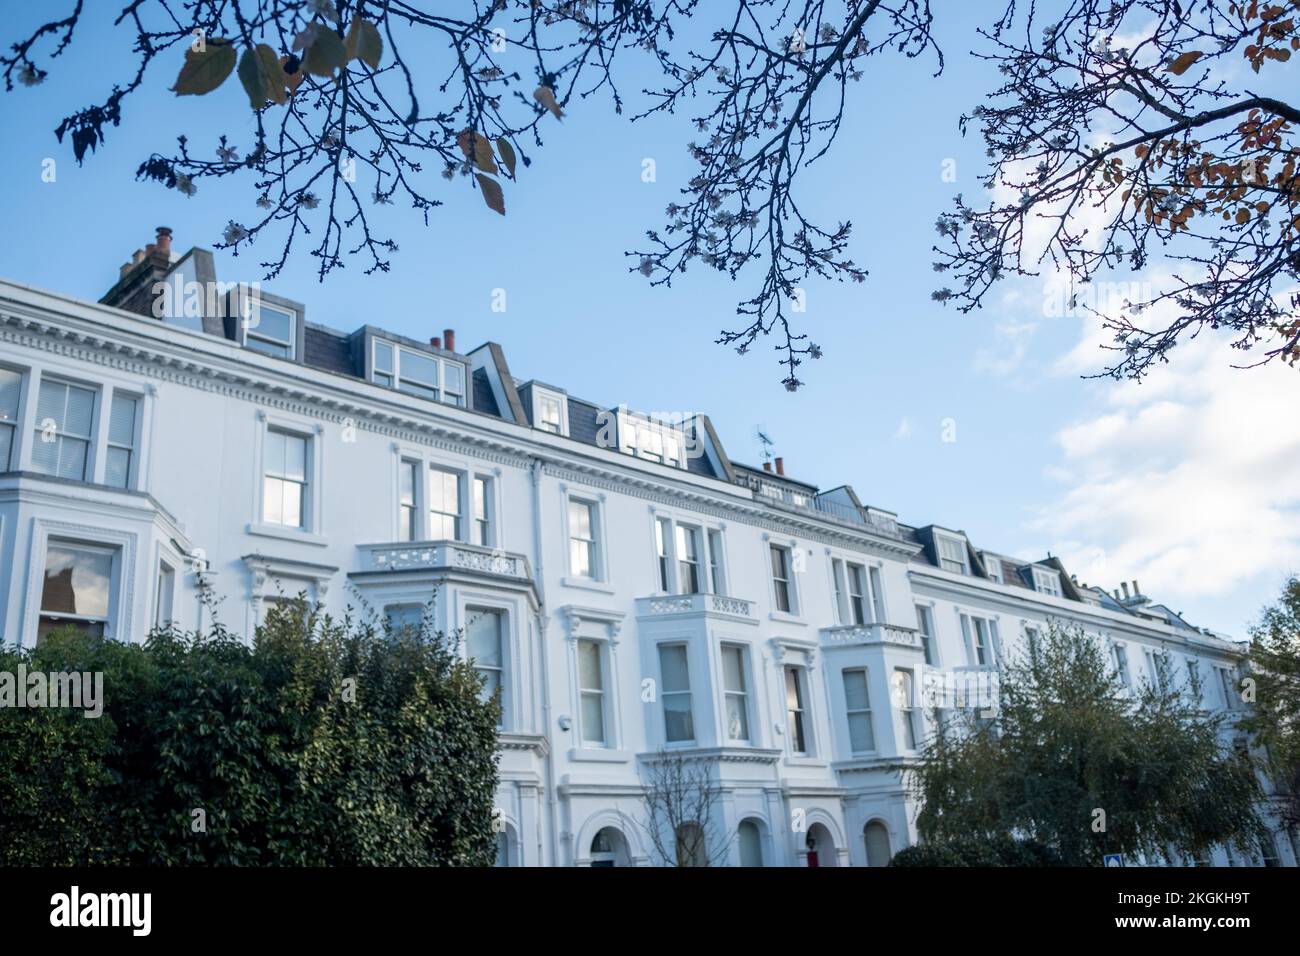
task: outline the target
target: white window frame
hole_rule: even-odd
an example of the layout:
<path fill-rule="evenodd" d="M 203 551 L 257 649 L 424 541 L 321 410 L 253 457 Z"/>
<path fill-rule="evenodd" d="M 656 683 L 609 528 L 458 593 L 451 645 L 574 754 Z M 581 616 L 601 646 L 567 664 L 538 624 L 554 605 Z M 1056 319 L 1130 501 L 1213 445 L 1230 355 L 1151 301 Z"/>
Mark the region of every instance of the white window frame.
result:
<path fill-rule="evenodd" d="M 1033 570 L 1033 577 L 1036 592 L 1059 598 L 1063 597 L 1063 593 L 1060 574 L 1056 571 L 1035 566 Z"/>
<path fill-rule="evenodd" d="M 35 647 L 43 594 L 44 572 L 50 539 L 73 546 L 82 545 L 92 548 L 116 551 L 113 566 L 113 581 L 110 591 L 108 620 L 104 630 L 105 639 L 121 640 L 133 633 L 133 613 L 135 606 L 135 592 L 138 540 L 135 534 L 37 517 L 33 518 L 28 564 L 33 571 L 28 577 L 24 622 L 21 629 L 23 646 Z"/>
<path fill-rule="evenodd" d="M 498 602 L 477 594 L 463 594 L 460 611 L 463 633 L 467 631 L 470 615 L 474 613 L 491 613 L 499 616 L 500 626 L 499 635 L 501 660 L 498 685 L 501 689 L 501 713 L 498 729 L 505 731 L 515 726 L 517 704 L 516 699 L 515 662 L 517 658 L 515 650 L 515 610 L 512 606 Z M 461 650 L 464 660 L 470 660 L 468 640 L 464 639 Z M 489 671 L 495 668 L 481 668 Z"/>
<path fill-rule="evenodd" d="M 120 486 L 122 490 L 135 489 L 139 482 L 139 473 L 141 457 L 142 429 L 145 406 L 144 395 L 128 389 L 114 386 L 106 389 L 105 408 L 106 424 L 104 430 L 104 469 L 106 473 L 109 451 L 115 448 L 125 450 L 130 454 L 125 486 Z M 110 428 L 113 405 L 119 398 L 133 402 L 135 409 L 130 447 L 111 441 Z"/>
<path fill-rule="evenodd" d="M 695 706 L 695 689 L 691 671 L 691 646 L 689 641 L 677 639 L 655 642 L 655 661 L 659 676 L 660 714 L 663 741 L 668 748 L 694 746 L 699 738 L 699 728 L 696 724 Z M 691 737 L 669 741 L 667 735 L 667 703 L 669 695 L 676 696 L 686 695 L 691 726 Z M 670 647 L 678 647 L 682 650 L 686 666 L 686 689 L 670 691 L 666 689 L 663 667 L 663 650 Z"/>
<path fill-rule="evenodd" d="M 861 667 L 846 667 L 841 670 L 841 687 L 845 703 L 844 709 L 847 735 L 846 740 L 849 745 L 849 752 L 856 756 L 877 753 L 879 748 L 871 704 L 870 681 L 870 669 L 865 666 Z M 871 748 L 860 749 L 853 746 L 852 723 L 851 718 L 856 715 L 865 715 L 871 739 Z M 849 675 L 860 675 L 861 675 L 866 693 L 866 708 L 850 708 L 848 698 L 848 685 Z"/>
<path fill-rule="evenodd" d="M 532 405 L 532 420 L 536 429 L 549 433 L 564 436 L 569 436 L 569 421 L 567 399 L 567 395 L 561 392 L 534 384 L 531 389 Z M 557 431 L 547 427 L 543 414 L 547 401 L 555 402 L 558 407 L 558 414 Z"/>
<path fill-rule="evenodd" d="M 324 429 L 322 425 L 270 414 L 259 409 L 256 415 L 254 451 L 253 457 L 254 477 L 252 509 L 253 519 L 246 528 L 247 533 L 299 541 L 320 546 L 326 545 L 323 502 L 325 491 Z M 264 479 L 266 474 L 264 458 L 267 433 L 273 429 L 307 439 L 305 501 L 303 507 L 304 525 L 298 528 L 264 522 Z"/>
<path fill-rule="evenodd" d="M 405 541 L 401 517 L 401 486 L 404 463 L 417 464 L 418 483 L 416 489 L 417 541 L 429 541 L 432 527 L 431 514 L 429 509 L 431 473 L 434 469 L 456 474 L 459 478 L 460 529 L 456 542 L 478 546 L 473 533 L 475 529 L 473 487 L 475 479 L 485 479 L 488 483 L 488 522 L 493 543 L 487 547 L 496 548 L 500 543 L 501 487 L 502 468 L 482 467 L 469 459 L 437 453 L 431 453 L 428 449 L 395 441 L 392 446 L 392 541 Z"/>
<path fill-rule="evenodd" d="M 178 576 L 177 566 L 163 556 L 157 560 L 156 573 L 156 581 L 154 591 L 153 628 L 163 628 L 176 621 L 175 606 L 176 584 Z"/>
<path fill-rule="evenodd" d="M 883 579 L 884 575 L 881 565 L 873 562 L 866 566 L 867 584 L 870 590 L 870 606 L 874 623 L 884 624 L 888 620 Z"/>
<path fill-rule="evenodd" d="M 1132 689 L 1132 678 L 1131 667 L 1128 657 L 1128 645 L 1124 642 L 1112 642 L 1112 656 L 1115 667 L 1123 685 L 1127 689 Z"/>
<path fill-rule="evenodd" d="M 973 614 L 959 608 L 958 612 L 963 639 L 966 646 L 968 664 L 973 667 L 998 667 L 1002 658 L 995 617 Z M 983 663 L 979 662 L 979 635 L 980 629 L 977 622 L 982 622 L 984 626 L 986 659 Z"/>
<path fill-rule="evenodd" d="M 718 735 L 728 745 L 753 745 L 755 727 L 752 699 L 754 695 L 749 646 L 743 643 L 723 640 L 718 644 L 718 671 L 722 690 L 721 701 L 722 705 L 719 726 L 723 731 Z M 739 737 L 732 736 L 728 719 L 729 711 L 728 705 L 732 697 L 739 697 L 743 715 L 745 734 Z M 729 651 L 739 654 L 739 671 L 742 689 L 736 690 L 727 686 L 726 658 Z"/>
<path fill-rule="evenodd" d="M 940 666 L 940 658 L 937 633 L 935 609 L 933 603 L 916 602 L 918 636 L 922 643 L 923 658 L 927 666 L 936 668 Z M 925 625 L 926 620 L 929 626 L 928 643 Z"/>
<path fill-rule="evenodd" d="M 917 703 L 917 685 L 914 670 L 897 666 L 894 670 L 895 680 L 899 682 L 892 690 L 895 695 L 903 699 L 896 701 L 903 732 L 899 740 L 899 750 L 917 751 L 922 747 L 924 740 L 924 729 L 920 722 L 920 713 Z"/>
<path fill-rule="evenodd" d="M 370 362 L 367 371 L 367 380 L 378 386 L 401 392 L 406 395 L 456 407 L 468 408 L 468 395 L 471 385 L 471 371 L 467 363 L 440 355 L 424 351 L 375 335 L 372 339 Z M 437 368 L 437 381 L 433 388 L 436 394 L 432 397 L 412 391 L 403 391 L 401 387 L 402 379 L 401 366 L 403 353 L 413 354 L 432 363 Z M 379 374 L 393 378 L 391 384 L 376 380 L 375 354 L 380 346 L 392 347 L 393 367 L 391 372 L 379 372 Z M 447 366 L 457 366 L 461 372 L 461 390 L 456 401 L 447 401 Z M 420 383 L 423 388 L 426 383 Z"/>
<path fill-rule="evenodd" d="M 468 543 L 466 512 L 470 496 L 467 492 L 468 476 L 465 471 L 452 467 L 447 467 L 437 462 L 429 462 L 424 469 L 425 496 L 426 506 L 424 510 L 425 532 L 429 540 L 449 540 Z M 452 518 L 453 529 L 450 535 L 434 532 L 433 487 L 435 480 L 435 473 L 438 477 L 449 476 L 455 478 L 455 512 L 437 511 L 438 516 Z"/>
<path fill-rule="evenodd" d="M 608 642 L 589 636 L 579 636 L 575 643 L 578 701 L 577 715 L 578 730 L 577 741 L 580 748 L 611 749 L 612 740 L 610 712 L 610 670 L 608 660 Z M 602 736 L 598 740 L 587 737 L 585 701 L 592 694 L 599 696 Z M 584 644 L 595 649 L 597 668 L 600 684 L 598 688 L 587 687 L 583 682 L 582 654 Z"/>
<path fill-rule="evenodd" d="M 500 539 L 496 488 L 498 483 L 497 475 L 481 472 L 469 474 L 469 507 L 470 513 L 467 519 L 471 542 L 481 547 L 496 548 Z M 477 489 L 481 482 L 484 488 L 483 503 L 483 517 L 479 517 L 478 508 Z M 479 534 L 480 530 L 485 531 L 483 535 Z M 487 540 L 479 541 L 480 536 Z"/>
<path fill-rule="evenodd" d="M 42 422 L 38 420 L 40 388 L 46 383 L 89 392 L 92 397 L 90 431 L 86 436 L 68 433 L 69 438 L 86 443 L 86 458 L 81 478 L 63 478 L 56 474 L 46 476 L 87 483 L 102 483 L 104 452 L 104 443 L 100 441 L 100 433 L 107 430 L 107 420 L 104 412 L 105 402 L 109 389 L 100 383 L 84 381 L 74 376 L 42 372 L 34 382 L 31 419 L 26 437 L 26 453 L 21 457 L 25 468 L 36 470 L 32 463 L 32 451 L 38 442 L 42 442 Z M 61 429 L 56 429 L 54 433 L 56 440 L 64 435 Z"/>
<path fill-rule="evenodd" d="M 1002 564 L 1000 558 L 987 552 L 982 555 L 985 568 L 989 579 L 1000 584 L 1006 584 L 1002 572 Z"/>
<path fill-rule="evenodd" d="M 0 473 L 13 470 L 20 470 L 22 451 L 28 443 L 24 430 L 28 383 L 33 376 L 29 368 L 0 363 L 0 372 L 6 372 L 17 376 L 17 403 L 13 411 L 13 417 L 0 418 L 0 429 L 8 429 L 11 436 L 9 456 L 6 460 L 0 460 Z"/>
<path fill-rule="evenodd" d="M 684 594 L 681 570 L 682 559 L 678 547 L 678 527 L 687 529 L 694 534 L 696 547 L 696 567 L 699 584 L 698 594 L 725 594 L 726 590 L 716 592 L 714 577 L 715 564 L 714 545 L 719 545 L 723 553 L 716 556 L 716 571 L 725 590 L 727 579 L 725 561 L 724 524 L 707 522 L 694 515 L 684 517 L 678 512 L 652 505 L 649 510 L 651 522 L 650 526 L 657 590 L 667 594 Z M 660 547 L 660 527 L 665 528 L 662 555 Z"/>
<path fill-rule="evenodd" d="M 266 308 L 289 315 L 289 340 L 286 342 L 261 333 L 260 313 L 256 326 L 240 317 L 238 325 L 242 331 L 241 345 L 264 356 L 292 361 L 297 361 L 297 344 L 302 318 L 299 310 L 276 302 L 265 301 L 259 297 L 253 300 L 253 308 L 259 310 Z M 287 345 L 289 355 L 283 356 L 264 351 L 249 343 L 249 339 L 281 346 Z"/>
<path fill-rule="evenodd" d="M 595 584 L 598 590 L 613 590 L 603 586 L 608 579 L 604 513 L 603 508 L 604 495 L 565 490 L 562 497 L 563 505 L 562 509 L 565 577 L 562 582 L 570 586 L 590 587 Z M 592 526 L 590 542 L 592 551 L 590 575 L 579 575 L 574 569 L 572 557 L 573 530 L 571 526 L 570 507 L 572 503 L 579 503 L 588 507 Z"/>
<path fill-rule="evenodd" d="M 971 574 L 969 552 L 965 539 L 959 536 L 935 531 L 935 547 L 940 569 L 953 573 L 968 576 Z M 961 555 L 961 570 L 954 570 L 946 566 L 945 562 L 956 563 L 955 559 L 943 555 L 943 543 L 951 544 L 959 550 Z"/>
<path fill-rule="evenodd" d="M 781 667 L 781 698 L 784 720 L 787 755 L 796 758 L 813 758 L 817 752 L 813 723 L 810 691 L 809 666 L 805 663 L 783 663 Z M 795 679 L 796 707 L 791 708 L 789 697 L 789 677 L 792 673 Z M 802 731 L 804 750 L 797 750 L 795 727 L 796 722 Z M 792 720 L 793 714 L 798 714 L 802 720 Z"/>
<path fill-rule="evenodd" d="M 794 566 L 797 543 L 767 539 L 765 543 L 768 547 L 765 557 L 766 569 L 774 614 L 782 618 L 794 618 L 800 615 L 801 602 L 797 584 L 797 574 Z M 785 579 L 778 579 L 772 563 L 773 550 L 780 550 L 784 555 Z M 777 584 L 778 580 L 785 580 L 786 586 L 788 608 L 780 608 Z"/>

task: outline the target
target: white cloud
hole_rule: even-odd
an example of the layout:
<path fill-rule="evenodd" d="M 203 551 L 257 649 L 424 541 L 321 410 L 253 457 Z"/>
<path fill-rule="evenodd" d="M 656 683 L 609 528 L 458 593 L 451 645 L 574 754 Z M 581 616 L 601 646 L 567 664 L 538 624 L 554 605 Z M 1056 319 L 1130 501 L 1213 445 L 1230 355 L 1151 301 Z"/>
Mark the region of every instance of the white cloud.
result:
<path fill-rule="evenodd" d="M 906 439 L 911 436 L 913 429 L 909 419 L 904 416 L 900 421 L 894 435 L 894 439 Z"/>
<path fill-rule="evenodd" d="M 1206 334 L 1175 349 L 1170 364 L 1156 369 L 1143 383 L 1102 381 L 1097 387 L 1099 402 L 1086 416 L 1056 433 L 1063 460 L 1045 471 L 1065 488 L 1059 500 L 1039 510 L 1033 524 L 1082 581 L 1110 586 L 1123 579 L 1139 578 L 1146 592 L 1171 601 L 1229 593 L 1254 577 L 1281 574 L 1300 566 L 1300 393 L 1300 373 L 1279 364 L 1248 370 L 1230 367 L 1240 353 L 1227 348 L 1224 338 Z M 1059 370 L 1097 369 L 1097 328 L 1089 321 L 1078 346 L 1058 364 Z"/>
<path fill-rule="evenodd" d="M 976 351 L 973 362 L 975 370 L 1004 378 L 1019 369 L 1027 353 L 1030 341 L 1037 327 L 1037 323 L 1029 321 L 1023 322 L 1004 321 L 997 324 L 994 331 L 998 343 L 996 347 L 982 348 Z"/>

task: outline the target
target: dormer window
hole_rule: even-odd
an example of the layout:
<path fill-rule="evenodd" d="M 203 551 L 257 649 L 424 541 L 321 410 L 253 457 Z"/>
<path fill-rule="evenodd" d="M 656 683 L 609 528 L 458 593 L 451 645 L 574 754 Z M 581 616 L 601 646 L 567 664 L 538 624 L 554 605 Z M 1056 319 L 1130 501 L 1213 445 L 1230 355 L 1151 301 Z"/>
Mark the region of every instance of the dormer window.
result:
<path fill-rule="evenodd" d="M 984 556 L 984 563 L 989 579 L 999 583 L 1005 583 L 1002 571 L 1002 562 L 998 557 L 986 553 Z"/>
<path fill-rule="evenodd" d="M 567 403 L 566 396 L 562 393 L 533 386 L 533 420 L 537 428 L 558 435 L 568 435 Z"/>
<path fill-rule="evenodd" d="M 686 467 L 684 426 L 627 412 L 620 408 L 618 422 L 620 451 L 644 459 L 682 468 Z"/>
<path fill-rule="evenodd" d="M 959 538 L 940 535 L 935 535 L 936 543 L 941 568 L 950 572 L 965 575 L 970 575 L 966 546 L 964 540 Z"/>
<path fill-rule="evenodd" d="M 1035 567 L 1033 571 L 1034 582 L 1036 591 L 1056 597 L 1062 597 L 1060 576 L 1058 572 Z"/>
<path fill-rule="evenodd" d="M 371 370 L 371 380 L 376 384 L 391 388 L 432 401 L 464 407 L 466 392 L 466 376 L 464 363 L 400 346 L 376 338 L 373 344 Z"/>
<path fill-rule="evenodd" d="M 282 358 L 293 359 L 295 350 L 297 315 L 292 310 L 260 301 L 254 305 L 252 315 L 245 332 L 245 346 L 263 353 Z"/>

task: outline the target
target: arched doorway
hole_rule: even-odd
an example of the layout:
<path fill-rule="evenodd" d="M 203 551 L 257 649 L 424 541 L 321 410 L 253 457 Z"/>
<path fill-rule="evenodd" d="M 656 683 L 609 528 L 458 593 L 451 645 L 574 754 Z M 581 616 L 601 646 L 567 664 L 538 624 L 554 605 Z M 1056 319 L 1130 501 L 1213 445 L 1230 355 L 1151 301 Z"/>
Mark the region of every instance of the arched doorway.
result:
<path fill-rule="evenodd" d="M 864 829 L 864 838 L 866 847 L 867 863 L 868 867 L 883 867 L 888 866 L 892 858 L 892 854 L 888 829 L 880 820 L 875 820 L 868 823 Z"/>
<path fill-rule="evenodd" d="M 615 827 L 604 827 L 594 836 L 590 849 L 590 866 L 597 867 L 629 866 L 630 862 L 626 841 L 621 832 Z"/>
<path fill-rule="evenodd" d="M 805 842 L 807 867 L 833 867 L 838 865 L 837 853 L 832 836 L 829 831 L 823 824 L 815 823 L 807 830 Z"/>

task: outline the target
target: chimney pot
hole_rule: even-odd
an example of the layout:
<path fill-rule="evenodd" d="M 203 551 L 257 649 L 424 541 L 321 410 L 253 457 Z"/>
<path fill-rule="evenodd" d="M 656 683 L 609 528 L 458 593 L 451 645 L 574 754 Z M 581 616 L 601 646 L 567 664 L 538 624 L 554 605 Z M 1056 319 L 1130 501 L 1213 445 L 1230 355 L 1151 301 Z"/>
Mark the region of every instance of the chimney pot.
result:
<path fill-rule="evenodd" d="M 1129 586 L 1127 582 L 1121 582 L 1121 587 L 1125 601 L 1129 598 Z"/>
<path fill-rule="evenodd" d="M 442 348 L 442 342 L 441 338 L 436 336 L 430 338 L 430 343 L 433 348 L 440 349 Z"/>
<path fill-rule="evenodd" d="M 1135 578 L 1132 582 L 1132 585 L 1134 596 L 1142 595 L 1137 581 Z"/>
<path fill-rule="evenodd" d="M 161 226 L 156 228 L 156 250 L 170 257 L 172 236 L 172 228 Z"/>
<path fill-rule="evenodd" d="M 772 467 L 771 462 L 765 461 L 763 464 L 763 469 L 765 472 L 772 473 Z"/>
<path fill-rule="evenodd" d="M 784 473 L 783 457 L 775 457 L 775 468 L 777 476 L 784 476 L 785 472 Z"/>
<path fill-rule="evenodd" d="M 145 259 L 146 255 L 143 249 L 138 249 L 133 253 L 132 260 L 132 265 L 138 264 Z"/>
<path fill-rule="evenodd" d="M 444 329 L 444 340 L 446 350 L 454 352 L 455 350 L 455 329 Z"/>

